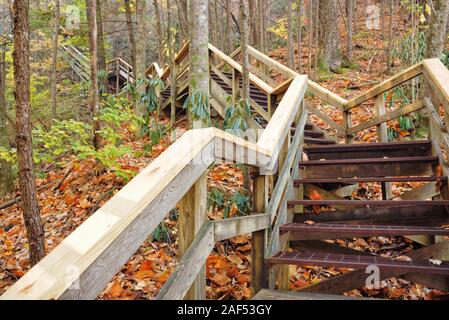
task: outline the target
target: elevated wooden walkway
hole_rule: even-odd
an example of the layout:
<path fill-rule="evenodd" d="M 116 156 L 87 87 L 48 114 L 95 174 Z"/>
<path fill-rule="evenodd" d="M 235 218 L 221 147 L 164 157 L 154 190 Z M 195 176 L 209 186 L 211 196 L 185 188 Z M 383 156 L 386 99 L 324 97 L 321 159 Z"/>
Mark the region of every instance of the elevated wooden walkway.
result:
<path fill-rule="evenodd" d="M 179 263 L 155 299 L 205 298 L 205 263 L 216 242 L 243 234 L 252 233 L 252 266 L 251 285 L 255 299 L 347 299 L 342 296 L 334 296 L 366 285 L 368 267 L 376 266 L 380 271 L 379 278 L 401 277 L 430 287 L 449 291 L 449 249 L 448 230 L 442 227 L 449 222 L 448 165 L 446 156 L 449 149 L 449 72 L 438 59 L 430 59 L 409 68 L 350 100 L 344 99 L 250 47 L 251 62 L 250 75 L 251 88 L 250 103 L 253 115 L 250 124 L 253 129 L 264 129 L 255 141 L 245 140 L 215 128 L 189 130 L 5 293 L 0 299 L 95 299 L 115 274 L 176 205 L 180 208 L 179 225 Z M 250 165 L 253 171 L 253 215 L 217 221 L 207 221 L 207 167 L 218 161 Z M 239 61 L 240 49 L 227 56 L 210 44 L 211 72 L 211 104 L 216 116 L 224 116 L 227 95 L 236 103 L 240 96 L 242 67 Z M 148 77 L 159 76 L 167 86 L 162 95 L 162 108 L 180 108 L 188 93 L 189 47 L 187 43 L 176 56 L 173 70 L 152 64 L 147 70 Z M 405 236 L 417 243 L 416 250 L 404 253 L 409 259 L 393 259 L 332 244 L 326 240 L 378 236 Z M 387 142 L 387 122 L 417 111 L 428 113 L 431 131 L 428 139 L 423 141 Z M 349 268 L 354 270 L 290 293 L 289 265 Z M 419 95 L 422 99 L 405 106 L 386 111 L 384 93 L 418 76 L 423 87 L 431 88 Z M 336 122 L 316 108 L 307 104 L 304 99 L 306 91 L 342 113 L 343 123 Z M 371 119 L 354 125 L 350 116 L 353 109 L 370 100 L 375 101 Z M 380 183 L 382 194 L 377 200 L 366 200 L 354 193 L 362 183 Z M 377 144 L 354 144 L 357 133 L 373 126 L 377 131 Z M 392 193 L 391 182 L 419 182 L 423 185 L 397 196 Z M 332 136 L 311 123 L 310 116 L 320 119 L 336 133 Z M 117 60 L 115 70 L 116 79 L 133 74 Z M 283 76 L 280 86 L 271 77 L 272 72 Z M 346 144 L 337 144 L 337 138 L 343 138 Z"/>

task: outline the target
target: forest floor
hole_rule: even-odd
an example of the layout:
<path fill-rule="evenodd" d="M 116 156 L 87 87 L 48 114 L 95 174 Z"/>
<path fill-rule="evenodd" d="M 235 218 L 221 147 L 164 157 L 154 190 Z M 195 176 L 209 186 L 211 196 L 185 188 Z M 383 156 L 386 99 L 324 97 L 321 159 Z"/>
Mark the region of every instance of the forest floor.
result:
<path fill-rule="evenodd" d="M 46 178 L 37 180 L 39 202 L 45 231 L 46 247 L 48 253 L 124 186 L 124 181 L 113 173 L 98 168 L 94 160 L 78 160 L 67 156 L 62 167 L 48 166 Z M 176 214 L 169 214 L 156 238 L 151 236 L 147 240 L 114 277 L 98 299 L 150 299 L 156 295 L 177 264 L 177 241 Z M 251 242 L 248 234 L 217 243 L 213 252 L 207 259 L 207 299 L 250 299 Z M 387 46 L 378 33 L 371 33 L 355 39 L 358 50 L 354 51 L 359 68 L 330 77 L 319 83 L 345 98 L 351 97 L 387 78 L 383 49 Z M 20 205 L 16 204 L 0 211 L 0 295 L 29 269 L 28 246 Z M 449 294 L 400 279 L 390 279 L 382 282 L 379 289 L 361 288 L 345 294 L 352 296 L 364 296 L 395 299 L 449 299 Z M 358 250 L 379 253 L 384 256 L 397 257 L 414 249 L 414 243 L 402 237 L 374 237 L 366 239 L 336 240 L 339 244 Z M 140 157 L 127 155 L 118 159 L 124 169 L 139 172 L 170 145 L 170 139 L 165 139 L 148 154 L 142 152 L 146 141 L 136 140 L 130 131 L 124 130 L 123 139 Z M 208 172 L 208 181 L 210 188 L 216 188 L 231 195 L 243 187 L 243 173 L 238 166 L 218 164 Z M 294 290 L 349 271 L 344 269 L 291 266 L 290 289 Z M 375 199 L 380 197 L 380 186 L 376 184 L 364 184 L 352 196 L 361 199 Z M 338 122 L 342 123 L 342 115 L 334 108 L 320 104 L 318 100 L 312 98 L 309 102 Z M 368 103 L 354 111 L 353 118 L 355 123 L 372 118 L 372 104 Z M 412 130 L 402 131 L 395 120 L 388 125 L 397 130 L 401 139 L 413 139 L 417 133 Z M 393 184 L 395 196 L 421 185 L 416 183 Z M 356 141 L 375 141 L 375 130 L 367 130 L 356 136 Z M 286 55 L 285 48 L 272 51 L 270 55 L 284 64 Z M 223 219 L 225 212 L 220 209 L 211 209 L 208 214 L 210 219 Z M 312 116 L 312 121 L 318 126 L 335 135 L 325 124 Z M 179 136 L 186 130 L 186 122 L 181 122 L 176 130 Z M 234 204 L 229 210 L 228 217 L 241 214 Z M 303 64 L 307 63 L 307 52 L 305 47 L 303 54 Z M 4 201 L 18 196 L 17 191 Z M 375 51 L 365 51 L 366 47 L 374 47 Z"/>

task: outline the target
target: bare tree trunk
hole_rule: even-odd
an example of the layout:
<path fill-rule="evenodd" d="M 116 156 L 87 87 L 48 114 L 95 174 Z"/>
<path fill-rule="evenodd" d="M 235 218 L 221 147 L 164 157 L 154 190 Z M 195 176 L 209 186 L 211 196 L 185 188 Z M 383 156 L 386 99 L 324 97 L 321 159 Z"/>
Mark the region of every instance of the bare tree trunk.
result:
<path fill-rule="evenodd" d="M 55 119 L 57 116 L 57 68 L 58 46 L 58 40 L 60 24 L 60 0 L 56 0 L 55 7 L 55 13 L 54 30 L 52 42 L 52 59 L 51 84 L 51 97 L 52 115 Z"/>
<path fill-rule="evenodd" d="M 446 25 L 447 25 L 449 12 L 449 0 L 433 0 L 433 6 L 431 11 L 429 24 L 429 28 L 427 36 L 427 45 L 426 58 L 440 58 L 442 55 L 444 46 Z"/>
<path fill-rule="evenodd" d="M 124 0 L 126 17 L 127 25 L 129 40 L 131 48 L 131 62 L 133 69 L 134 75 L 134 79 L 136 76 L 136 72 L 137 68 L 136 63 L 136 49 L 135 34 L 133 24 L 131 11 L 130 0 Z"/>
<path fill-rule="evenodd" d="M 393 36 L 394 36 L 393 31 L 393 20 L 394 4 L 394 0 L 390 0 L 389 9 L 389 37 L 387 50 L 386 55 L 387 53 L 387 73 L 391 73 L 392 63 L 392 59 L 391 52 L 392 54 Z"/>
<path fill-rule="evenodd" d="M 177 5 L 179 6 L 180 10 L 180 21 L 181 27 L 183 31 L 185 38 L 188 38 L 189 32 L 189 24 L 188 11 L 187 9 L 188 5 L 187 0 L 177 0 Z"/>
<path fill-rule="evenodd" d="M 249 99 L 249 57 L 248 53 L 249 37 L 249 17 L 248 4 L 248 0 L 240 0 L 240 15 L 241 27 L 242 61 L 242 89 L 241 93 L 242 95 L 242 99 Z"/>
<path fill-rule="evenodd" d="M 7 106 L 5 97 L 6 83 L 6 79 L 7 67 L 5 49 L 2 47 L 0 47 L 0 147 L 9 148 L 8 138 L 7 131 Z M 11 170 L 11 166 L 8 162 L 0 160 L 0 197 L 12 191 L 13 187 L 13 179 Z"/>
<path fill-rule="evenodd" d="M 287 31 L 288 37 L 287 44 L 288 64 L 289 68 L 293 69 L 294 67 L 294 49 L 293 36 L 292 15 L 292 0 L 288 0 L 287 11 Z"/>
<path fill-rule="evenodd" d="M 266 13 L 268 9 L 268 5 L 267 0 L 258 0 L 258 4 L 259 28 L 259 48 L 261 52 L 267 53 L 268 49 L 268 43 L 266 29 L 267 23 L 266 18 L 267 20 L 267 15 Z"/>
<path fill-rule="evenodd" d="M 208 0 L 190 0 L 190 15 L 191 13 L 190 23 L 190 94 L 195 95 L 200 92 L 208 98 L 210 94 L 209 83 L 210 85 L 209 64 L 209 58 L 208 41 L 209 31 L 207 30 L 208 26 Z M 208 125 L 208 119 L 201 119 L 201 125 L 204 126 Z M 191 120 L 190 122 L 191 126 L 193 124 Z M 210 106 L 207 106 L 209 111 Z"/>
<path fill-rule="evenodd" d="M 135 77 L 136 85 L 139 80 L 145 79 L 146 59 L 146 46 L 147 40 L 146 13 L 146 1 L 136 1 L 137 21 L 137 38 L 138 40 L 136 44 L 136 68 L 134 73 Z M 136 107 L 138 116 L 145 116 L 145 107 L 140 98 L 137 96 Z M 145 93 L 146 87 L 143 83 L 137 86 L 137 91 L 141 97 Z"/>
<path fill-rule="evenodd" d="M 107 69 L 106 62 L 106 54 L 104 34 L 103 27 L 103 21 L 102 6 L 108 1 L 104 0 L 96 0 L 97 8 L 96 17 L 97 21 L 98 41 L 98 70 L 105 73 L 101 81 L 104 91 L 107 91 L 108 81 Z"/>
<path fill-rule="evenodd" d="M 169 46 L 168 45 L 170 64 L 170 85 L 171 103 L 170 126 L 173 131 L 173 140 L 176 139 L 175 125 L 176 117 L 176 109 L 177 87 L 177 73 L 175 61 L 175 51 L 173 47 L 173 35 L 171 29 L 174 25 L 170 9 L 171 7 L 171 1 L 167 0 L 167 9 L 168 7 L 167 16 L 167 34 Z"/>
<path fill-rule="evenodd" d="M 260 32 L 259 34 L 260 26 L 255 22 L 257 21 L 256 6 L 257 5 L 256 0 L 248 0 L 249 15 L 248 20 L 249 18 L 249 31 L 251 36 L 249 41 L 250 41 L 252 45 L 259 47 L 260 45 Z"/>
<path fill-rule="evenodd" d="M 340 68 L 341 64 L 340 41 L 340 36 L 338 30 L 335 25 L 338 20 L 338 12 L 337 10 L 338 0 L 320 0 L 319 11 L 321 30 L 319 42 L 320 48 L 320 67 L 324 70 L 336 71 Z"/>
<path fill-rule="evenodd" d="M 354 0 L 346 0 L 346 5 L 347 23 L 347 31 L 348 35 L 347 40 L 347 53 L 348 59 L 352 59 L 353 57 L 353 45 L 352 41 L 353 33 L 353 22 L 352 24 L 353 19 L 354 5 Z"/>
<path fill-rule="evenodd" d="M 312 78 L 312 51 L 313 31 L 313 8 L 312 1 L 308 1 L 308 16 L 309 20 L 308 27 L 309 31 L 308 40 L 308 76 Z"/>
<path fill-rule="evenodd" d="M 93 137 L 93 144 L 96 150 L 100 149 L 101 143 L 101 138 L 99 133 L 100 129 L 100 125 L 98 120 L 95 120 L 99 112 L 100 104 L 99 98 L 98 75 L 98 55 L 97 44 L 98 40 L 97 21 L 97 11 L 96 0 L 86 0 L 86 10 L 88 21 L 89 28 L 89 32 L 91 75 L 90 106 L 91 115 L 92 119 Z"/>
<path fill-rule="evenodd" d="M 158 59 L 159 63 L 163 68 L 164 64 L 164 60 L 163 47 L 164 46 L 163 41 L 163 34 L 161 24 L 161 14 L 160 9 L 158 4 L 158 0 L 153 0 L 153 5 L 155 10 L 156 22 L 156 30 L 158 37 Z"/>
<path fill-rule="evenodd" d="M 382 39 L 385 39 L 385 23 L 384 10 L 385 12 L 384 5 L 384 1 L 380 1 L 380 10 L 381 28 L 381 35 Z"/>
<path fill-rule="evenodd" d="M 15 94 L 16 106 L 16 133 L 17 153 L 19 169 L 19 187 L 21 196 L 24 220 L 29 242 L 30 261 L 33 266 L 40 261 L 45 255 L 44 233 L 41 221 L 36 190 L 32 145 L 31 126 L 30 116 L 31 116 L 30 96 L 29 31 L 29 0 L 14 0 L 14 51 L 13 55 L 14 63 Z"/>
<path fill-rule="evenodd" d="M 298 59 L 297 70 L 300 74 L 302 70 L 301 66 L 302 60 L 302 6 L 303 2 L 302 0 L 298 0 L 296 14 L 297 12 L 297 43 Z"/>
<path fill-rule="evenodd" d="M 226 33 L 225 35 L 226 39 L 227 53 L 231 53 L 233 49 L 232 24 L 231 9 L 231 5 L 230 1 L 225 0 L 226 12 Z"/>

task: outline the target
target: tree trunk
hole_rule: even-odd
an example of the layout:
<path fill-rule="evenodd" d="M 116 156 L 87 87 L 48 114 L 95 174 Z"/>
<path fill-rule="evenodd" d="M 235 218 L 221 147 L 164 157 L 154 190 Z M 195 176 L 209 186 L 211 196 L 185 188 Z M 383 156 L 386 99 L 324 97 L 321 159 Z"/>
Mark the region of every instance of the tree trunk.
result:
<path fill-rule="evenodd" d="M 176 109 L 177 87 L 177 73 L 175 61 L 175 50 L 173 46 L 173 34 L 171 30 L 174 26 L 174 22 L 172 17 L 170 7 L 171 9 L 171 1 L 167 0 L 167 32 L 169 47 L 168 45 L 170 64 L 170 93 L 171 105 L 170 122 L 170 126 L 172 130 L 173 136 L 173 140 L 177 139 L 176 138 L 175 122 L 176 120 Z"/>
<path fill-rule="evenodd" d="M 96 150 L 100 149 L 101 143 L 101 138 L 99 133 L 100 127 L 99 121 L 95 119 L 99 112 L 100 105 L 99 98 L 98 75 L 98 54 L 97 45 L 98 41 L 97 16 L 97 11 L 96 0 L 86 0 L 86 11 L 88 20 L 89 32 L 90 61 L 91 73 L 90 105 L 91 116 L 92 120 L 93 138 L 93 144 Z"/>
<path fill-rule="evenodd" d="M 354 0 L 346 0 L 346 13 L 347 17 L 346 21 L 347 27 L 347 35 L 348 33 L 347 42 L 347 53 L 348 59 L 352 59 L 353 57 L 353 45 L 352 41 L 353 33 L 353 22 L 352 24 L 353 19 L 354 5 Z"/>
<path fill-rule="evenodd" d="M 146 44 L 148 40 L 147 38 L 146 15 L 146 1 L 136 1 L 137 21 L 137 38 L 138 40 L 136 46 L 136 68 L 134 73 L 135 77 L 136 85 L 139 80 L 145 79 L 146 59 Z M 141 101 L 140 97 L 137 97 L 136 106 L 138 116 L 145 116 L 145 106 Z M 138 96 L 142 96 L 145 92 L 146 88 L 143 83 L 137 87 Z"/>
<path fill-rule="evenodd" d="M 387 57 L 387 73 L 391 73 L 392 63 L 392 56 L 391 51 L 392 53 L 393 39 L 393 35 L 394 37 L 393 30 L 393 20 L 394 4 L 394 0 L 390 0 L 389 9 L 389 37 L 387 51 L 386 53 Z"/>
<path fill-rule="evenodd" d="M 161 17 L 160 10 L 158 2 L 158 0 L 153 0 L 153 4 L 155 12 L 156 20 L 156 30 L 158 37 L 158 61 L 161 67 L 165 66 L 164 65 L 164 61 L 163 46 L 164 46 L 163 41 L 163 34 L 161 24 Z"/>
<path fill-rule="evenodd" d="M 312 51 L 313 31 L 313 8 L 312 1 L 308 1 L 308 21 L 309 19 L 308 26 L 309 31 L 308 38 L 308 67 L 309 65 L 308 71 L 308 75 L 310 79 L 312 76 Z"/>
<path fill-rule="evenodd" d="M 287 39 L 288 64 L 289 68 L 293 69 L 294 67 L 294 49 L 293 36 L 292 15 L 292 0 L 288 0 L 287 17 L 287 25 L 288 41 Z"/>
<path fill-rule="evenodd" d="M 44 233 L 41 221 L 36 190 L 32 145 L 31 126 L 30 116 L 31 116 L 30 96 L 29 31 L 29 0 L 14 0 L 14 54 L 13 52 L 14 63 L 15 97 L 16 105 L 16 133 L 17 153 L 19 169 L 19 187 L 21 196 L 24 220 L 27 232 L 29 244 L 30 260 L 32 266 L 38 263 L 45 255 Z"/>
<path fill-rule="evenodd" d="M 249 17 L 248 4 L 248 0 L 240 0 L 240 10 L 241 32 L 242 64 L 242 89 L 241 94 L 243 99 L 245 100 L 249 98 L 249 57 L 248 53 L 249 35 Z"/>
<path fill-rule="evenodd" d="M 185 38 L 188 38 L 189 32 L 189 22 L 187 6 L 187 0 L 177 0 L 177 5 L 179 6 L 180 10 L 180 21 L 181 27 L 183 31 Z"/>
<path fill-rule="evenodd" d="M 98 45 L 98 70 L 104 73 L 101 81 L 104 92 L 107 92 L 108 80 L 107 68 L 106 61 L 106 54 L 104 34 L 103 27 L 103 19 L 102 6 L 108 1 L 104 0 L 96 0 L 97 10 L 96 15 L 97 23 Z"/>
<path fill-rule="evenodd" d="M 58 46 L 58 39 L 60 24 L 60 0 L 56 0 L 55 7 L 55 13 L 54 30 L 52 42 L 52 58 L 51 83 L 51 98 L 52 114 L 53 118 L 57 118 L 57 68 Z"/>
<path fill-rule="evenodd" d="M 268 43 L 266 31 L 267 21 L 266 22 L 267 17 L 266 13 L 268 9 L 268 5 L 267 0 L 258 0 L 258 4 L 259 28 L 259 43 L 260 51 L 266 53 L 267 53 L 268 49 Z"/>
<path fill-rule="evenodd" d="M 231 6 L 230 1 L 225 1 L 226 9 L 226 35 L 225 33 L 226 40 L 226 50 L 229 55 L 233 50 L 233 39 L 232 34 L 233 36 L 232 27 L 232 21 Z"/>
<path fill-rule="evenodd" d="M 197 93 L 201 93 L 208 97 L 210 96 L 209 83 L 209 55 L 208 44 L 209 40 L 208 19 L 208 0 L 190 0 L 190 15 L 191 13 L 190 25 L 190 95 L 196 95 Z M 205 126 L 209 123 L 208 119 L 201 119 L 201 126 Z M 210 110 L 210 105 L 206 107 Z M 192 120 L 190 124 L 192 125 Z"/>
<path fill-rule="evenodd" d="M 260 45 L 260 24 L 259 27 L 256 23 L 257 14 L 256 13 L 256 0 L 248 0 L 248 5 L 249 11 L 248 15 L 249 23 L 249 31 L 251 36 L 250 38 L 251 44 L 257 47 L 261 46 Z"/>
<path fill-rule="evenodd" d="M 129 39 L 131 50 L 131 63 L 133 68 L 134 76 L 135 78 L 137 68 L 136 63 L 136 48 L 135 35 L 131 11 L 130 0 L 124 0 L 127 25 Z"/>
<path fill-rule="evenodd" d="M 340 36 L 338 30 L 335 25 L 338 20 L 338 0 L 321 0 L 319 6 L 319 13 L 321 29 L 319 40 L 320 52 L 320 68 L 324 71 L 336 71 L 340 68 L 341 64 L 340 41 Z"/>
<path fill-rule="evenodd" d="M 297 43 L 298 59 L 297 70 L 300 74 L 302 70 L 301 66 L 302 60 L 302 6 L 303 2 L 302 0 L 298 0 L 296 14 L 297 12 Z"/>
<path fill-rule="evenodd" d="M 445 32 L 448 19 L 449 11 L 449 0 L 433 0 L 433 6 L 431 11 L 429 24 L 429 28 L 427 36 L 427 43 L 426 58 L 441 58 L 443 51 L 445 38 Z"/>
<path fill-rule="evenodd" d="M 6 84 L 6 80 L 7 66 L 5 56 L 5 49 L 0 46 L 0 147 L 5 147 L 3 148 L 9 149 L 8 137 L 7 132 L 7 106 L 5 96 Z M 13 179 L 11 170 L 11 166 L 8 162 L 0 160 L 0 197 L 2 197 L 6 194 L 12 191 L 13 187 Z"/>

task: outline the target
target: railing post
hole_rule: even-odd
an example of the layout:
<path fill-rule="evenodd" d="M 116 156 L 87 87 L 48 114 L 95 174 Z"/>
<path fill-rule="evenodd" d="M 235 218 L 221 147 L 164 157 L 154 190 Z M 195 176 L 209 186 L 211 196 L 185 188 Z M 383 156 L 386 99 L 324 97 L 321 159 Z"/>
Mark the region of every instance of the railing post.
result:
<path fill-rule="evenodd" d="M 380 117 L 386 113 L 385 102 L 385 97 L 383 93 L 377 96 L 375 102 L 375 116 Z M 379 143 L 383 143 L 388 142 L 388 132 L 387 125 L 385 122 L 378 125 L 376 129 Z M 381 182 L 382 190 L 382 197 L 384 200 L 391 199 L 393 196 L 392 190 L 391 183 Z"/>
<path fill-rule="evenodd" d="M 353 142 L 353 136 L 347 133 L 348 131 L 352 126 L 352 119 L 351 110 L 343 110 L 343 116 L 344 124 L 346 129 L 345 140 L 346 143 L 349 144 Z"/>
<path fill-rule="evenodd" d="M 119 89 L 120 85 L 119 79 L 120 75 L 120 67 L 119 62 L 120 61 L 116 60 L 116 94 L 118 95 L 120 91 Z"/>
<path fill-rule="evenodd" d="M 184 255 L 193 241 L 196 235 L 203 225 L 207 220 L 207 173 L 204 173 L 184 196 L 179 204 L 178 233 L 178 251 L 179 259 Z M 205 288 L 206 286 L 206 267 L 203 266 L 202 270 L 189 290 L 185 297 L 186 300 L 205 300 L 206 296 Z"/>
<path fill-rule="evenodd" d="M 252 295 L 255 295 L 263 286 L 265 279 L 264 254 L 265 248 L 266 230 L 260 230 L 252 233 L 251 242 L 251 259 L 252 263 L 251 282 L 251 287 Z M 253 170 L 253 213 L 263 213 L 265 210 L 267 200 L 268 192 L 267 176 L 260 175 L 258 169 Z"/>

